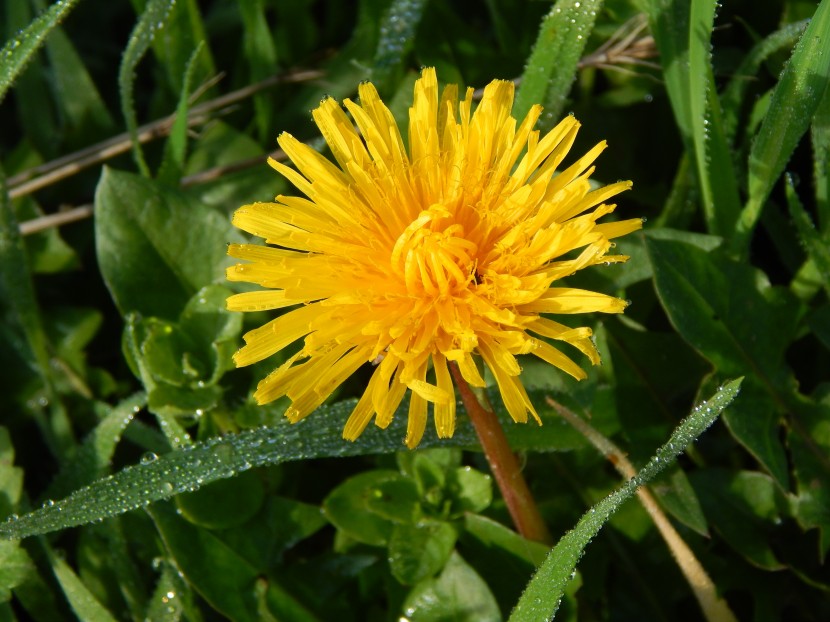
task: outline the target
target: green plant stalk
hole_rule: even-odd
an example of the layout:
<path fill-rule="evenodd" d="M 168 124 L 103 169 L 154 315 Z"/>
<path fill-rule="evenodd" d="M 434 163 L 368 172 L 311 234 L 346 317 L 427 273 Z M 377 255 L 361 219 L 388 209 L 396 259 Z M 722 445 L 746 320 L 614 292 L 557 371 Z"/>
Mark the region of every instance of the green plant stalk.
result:
<path fill-rule="evenodd" d="M 456 364 L 451 363 L 450 369 L 460 393 L 464 405 L 479 439 L 484 452 L 517 530 L 524 538 L 552 545 L 552 538 L 523 476 L 517 457 L 510 446 L 500 422 L 491 408 L 483 403 L 463 377 Z"/>
<path fill-rule="evenodd" d="M 636 492 L 643 506 L 655 524 L 697 599 L 707 622 L 736 622 L 737 619 L 724 600 L 719 597 L 715 586 L 703 567 L 692 551 L 672 525 L 648 489 L 641 487 Z M 570 410 L 548 396 L 547 402 L 573 427 L 589 441 L 615 468 L 624 478 L 631 479 L 637 475 L 637 471 L 621 450 L 611 441 Z"/>

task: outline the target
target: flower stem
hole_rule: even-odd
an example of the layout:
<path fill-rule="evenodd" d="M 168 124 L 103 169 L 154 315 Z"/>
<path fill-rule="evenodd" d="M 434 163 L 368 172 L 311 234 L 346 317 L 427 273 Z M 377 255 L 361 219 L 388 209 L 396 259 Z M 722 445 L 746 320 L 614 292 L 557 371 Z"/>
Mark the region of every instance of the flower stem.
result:
<path fill-rule="evenodd" d="M 516 529 L 524 538 L 552 545 L 552 538 L 543 520 L 536 503 L 523 476 L 516 456 L 510 446 L 499 421 L 489 404 L 484 404 L 463 377 L 455 363 L 450 363 L 450 369 L 461 396 L 462 401 L 475 429 L 495 479 L 504 499 Z"/>

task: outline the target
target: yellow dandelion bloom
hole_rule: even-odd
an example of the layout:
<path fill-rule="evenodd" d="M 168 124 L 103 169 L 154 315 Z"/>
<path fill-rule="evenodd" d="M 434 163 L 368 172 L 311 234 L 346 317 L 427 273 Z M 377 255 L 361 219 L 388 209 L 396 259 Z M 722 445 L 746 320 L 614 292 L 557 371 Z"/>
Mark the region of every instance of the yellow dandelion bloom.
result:
<path fill-rule="evenodd" d="M 354 441 L 374 416 L 375 424 L 385 429 L 409 388 L 410 394 L 406 446 L 416 447 L 426 428 L 428 404 L 432 403 L 438 436 L 450 437 L 454 432 L 456 399 L 448 365 L 456 365 L 469 385 L 485 387 L 481 363 L 490 369 L 509 413 L 517 423 L 538 416 L 521 382 L 518 354 L 532 354 L 580 380 L 586 372 L 551 342 L 574 346 L 595 364 L 600 360 L 588 328 L 569 328 L 545 315 L 624 311 L 625 301 L 607 295 L 553 284 L 593 264 L 625 261 L 627 257 L 609 254 L 612 239 L 641 228 L 641 219 L 596 223 L 616 207 L 603 202 L 632 186 L 625 180 L 591 191 L 592 163 L 607 146 L 604 141 L 557 174 L 577 134 L 579 123 L 570 115 L 545 136 L 532 129 L 542 110 L 536 105 L 520 124 L 511 114 L 515 86 L 509 81 L 492 81 L 474 111 L 472 88 L 460 102 L 455 84 L 439 90 L 435 69 L 425 69 L 416 83 L 409 115 L 408 149 L 392 115 L 370 83 L 359 86 L 359 103 L 345 99 L 345 110 L 334 99 L 325 99 L 312 114 L 337 164 L 284 132 L 277 141 L 297 170 L 272 160 L 270 164 L 308 198 L 278 195 L 273 203 L 257 203 L 237 209 L 232 223 L 272 245 L 232 244 L 228 254 L 244 261 L 228 269 L 227 279 L 255 283 L 267 289 L 230 296 L 226 305 L 233 311 L 255 311 L 296 307 L 245 335 L 245 344 L 233 357 L 238 367 L 261 361 L 303 338 L 302 348 L 260 382 L 254 396 L 260 405 L 287 395 L 292 402 L 285 415 L 293 422 L 306 417 L 360 366 L 371 362 L 376 366 L 366 389 L 346 423 L 343 436 Z"/>

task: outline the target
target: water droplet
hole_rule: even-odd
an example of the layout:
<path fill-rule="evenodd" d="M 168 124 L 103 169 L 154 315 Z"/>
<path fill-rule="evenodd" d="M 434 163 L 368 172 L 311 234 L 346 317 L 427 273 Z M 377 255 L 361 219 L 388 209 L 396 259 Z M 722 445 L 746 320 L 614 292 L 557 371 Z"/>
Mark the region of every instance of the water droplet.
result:
<path fill-rule="evenodd" d="M 158 459 L 158 455 L 152 452 L 147 452 L 140 458 L 140 463 L 144 465 L 150 464 L 154 462 Z"/>

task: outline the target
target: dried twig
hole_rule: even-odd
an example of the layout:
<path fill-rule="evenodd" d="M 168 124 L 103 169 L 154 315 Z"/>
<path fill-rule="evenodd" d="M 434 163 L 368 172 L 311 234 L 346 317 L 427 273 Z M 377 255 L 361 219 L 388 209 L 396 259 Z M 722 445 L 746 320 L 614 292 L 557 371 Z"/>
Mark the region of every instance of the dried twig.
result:
<path fill-rule="evenodd" d="M 9 178 L 10 195 L 12 199 L 29 194 L 75 174 L 89 167 L 126 152 L 130 149 L 129 133 L 123 133 L 94 145 L 28 170 Z M 232 92 L 191 108 L 188 115 L 188 126 L 191 127 L 205 123 L 221 111 L 263 90 L 279 84 L 307 81 L 322 77 L 322 72 L 315 70 L 306 70 L 277 75 Z M 171 115 L 138 128 L 138 141 L 145 143 L 169 134 L 176 115 Z M 197 91 L 196 96 L 210 85 L 206 84 Z"/>

